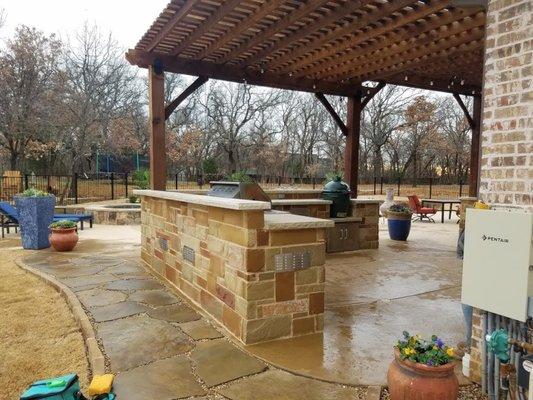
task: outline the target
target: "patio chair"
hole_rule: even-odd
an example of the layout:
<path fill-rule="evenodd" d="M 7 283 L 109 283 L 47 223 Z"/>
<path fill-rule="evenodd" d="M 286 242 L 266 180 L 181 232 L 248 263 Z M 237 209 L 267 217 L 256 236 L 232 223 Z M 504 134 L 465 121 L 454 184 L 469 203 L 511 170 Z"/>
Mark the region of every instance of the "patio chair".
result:
<path fill-rule="evenodd" d="M 437 210 L 435 208 L 427 207 L 423 207 L 420 200 L 417 195 L 408 195 L 409 205 L 411 209 L 415 215 L 414 220 L 418 220 L 422 221 L 426 219 L 431 222 L 435 222 L 432 216 L 436 214 Z"/>
<path fill-rule="evenodd" d="M 5 230 L 9 235 L 11 227 L 15 228 L 15 232 L 18 232 L 19 223 L 18 216 L 18 212 L 16 208 L 7 202 L 0 202 L 0 217 L 2 233 L 2 238 L 6 237 L 5 236 Z M 84 228 L 84 221 L 88 221 L 92 229 L 93 223 L 93 218 L 94 218 L 92 214 L 55 214 L 52 221 L 67 220 L 72 221 L 76 223 L 80 223 L 81 230 L 85 229 Z"/>

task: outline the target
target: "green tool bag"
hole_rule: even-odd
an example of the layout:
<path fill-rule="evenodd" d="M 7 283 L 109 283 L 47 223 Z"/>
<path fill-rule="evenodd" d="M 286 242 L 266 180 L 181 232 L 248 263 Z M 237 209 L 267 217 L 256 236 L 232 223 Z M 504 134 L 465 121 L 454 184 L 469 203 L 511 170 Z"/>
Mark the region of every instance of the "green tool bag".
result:
<path fill-rule="evenodd" d="M 52 400 L 82 400 L 86 398 L 81 393 L 78 377 L 75 373 L 66 375 L 50 379 L 47 379 L 34 382 L 21 396 L 19 400 L 37 400 L 41 399 Z"/>

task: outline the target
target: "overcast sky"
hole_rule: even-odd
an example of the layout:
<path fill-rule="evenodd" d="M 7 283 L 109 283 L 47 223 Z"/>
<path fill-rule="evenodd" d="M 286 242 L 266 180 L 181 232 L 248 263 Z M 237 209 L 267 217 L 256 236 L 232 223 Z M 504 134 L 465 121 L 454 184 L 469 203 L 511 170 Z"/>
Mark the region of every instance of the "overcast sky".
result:
<path fill-rule="evenodd" d="M 56 33 L 63 37 L 71 35 L 87 21 L 91 24 L 95 23 L 103 32 L 112 32 L 114 37 L 125 49 L 134 47 L 137 42 L 166 5 L 169 0 L 0 0 L 0 9 L 4 10 L 6 20 L 5 25 L 0 32 L 0 38 L 10 37 L 16 25 L 22 24 L 34 26 L 47 33 Z"/>

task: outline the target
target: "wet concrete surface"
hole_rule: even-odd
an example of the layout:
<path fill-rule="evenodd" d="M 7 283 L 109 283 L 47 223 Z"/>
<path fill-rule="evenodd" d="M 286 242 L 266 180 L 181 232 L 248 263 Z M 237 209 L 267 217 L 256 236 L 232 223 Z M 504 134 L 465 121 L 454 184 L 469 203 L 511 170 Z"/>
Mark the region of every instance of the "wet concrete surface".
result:
<path fill-rule="evenodd" d="M 139 265 L 139 232 L 126 227 L 97 227 L 92 231 L 84 231 L 75 253 L 59 254 L 49 250 L 42 250 L 25 258 L 26 262 L 68 284 L 80 299 L 90 315 L 101 307 L 104 319 L 115 319 L 94 324 L 113 372 L 122 372 L 124 383 L 139 381 L 139 394 L 163 384 L 161 398 L 173 398 L 190 394 L 221 393 L 232 399 L 260 398 L 253 394 L 264 393 L 267 398 L 280 396 L 282 385 L 307 386 L 309 399 L 321 399 L 329 392 L 332 398 L 358 398 L 356 393 L 339 386 L 296 376 L 270 367 L 264 373 L 265 364 L 241 351 L 227 340 L 207 321 L 177 297 L 167 291 Z M 314 335 L 250 346 L 245 349 L 271 363 L 297 374 L 350 385 L 379 385 L 385 383 L 387 366 L 392 358 L 392 348 L 403 330 L 428 336 L 434 333 L 453 344 L 463 339 L 464 329 L 459 301 L 461 273 L 461 264 L 455 257 L 456 224 L 414 223 L 409 241 L 402 244 L 387 239 L 386 225 L 382 225 L 380 249 L 328 256 L 326 267 L 326 305 L 324 334 Z M 191 371 L 202 389 L 189 380 Z M 226 388 L 216 386 L 238 378 Z M 189 369 L 185 368 L 183 357 L 189 358 Z M 175 383 L 183 375 L 184 387 Z M 271 383 L 273 379 L 283 383 L 276 387 Z M 120 312 L 104 314 L 116 307 Z M 136 377 L 148 374 L 142 382 Z M 162 373 L 167 369 L 177 374 Z M 160 381 L 157 374 L 164 374 Z"/>
<path fill-rule="evenodd" d="M 402 243 L 390 241 L 385 225 L 380 225 L 380 249 L 355 252 L 350 254 L 328 255 L 326 265 L 326 299 L 325 326 L 323 335 L 315 335 L 248 346 L 248 350 L 269 362 L 292 371 L 321 379 L 349 384 L 382 385 L 386 384 L 386 372 L 392 356 L 392 348 L 404 330 L 425 336 L 438 335 L 453 346 L 464 338 L 464 326 L 460 302 L 461 262 L 455 257 L 455 245 L 458 229 L 456 224 L 414 223 L 408 242 Z"/>

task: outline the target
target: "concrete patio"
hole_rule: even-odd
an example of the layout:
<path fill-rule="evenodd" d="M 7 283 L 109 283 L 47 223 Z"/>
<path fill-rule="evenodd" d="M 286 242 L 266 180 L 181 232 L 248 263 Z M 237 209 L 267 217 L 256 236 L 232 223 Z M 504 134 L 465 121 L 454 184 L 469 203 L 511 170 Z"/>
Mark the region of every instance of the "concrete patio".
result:
<path fill-rule="evenodd" d="M 324 335 L 310 335 L 294 339 L 277 341 L 241 348 L 224 335 L 224 331 L 203 316 L 184 300 L 176 296 L 144 270 L 139 264 L 140 232 L 137 226 L 96 226 L 80 233 L 81 239 L 75 252 L 67 254 L 46 250 L 26 256 L 21 262 L 58 279 L 73 292 L 90 318 L 105 356 L 107 369 L 118 374 L 115 388 L 121 398 L 144 399 L 148 393 L 161 399 L 203 396 L 210 398 L 251 399 L 260 390 L 263 399 L 300 398 L 304 389 L 306 399 L 337 398 L 365 398 L 367 386 L 384 385 L 393 344 L 404 329 L 425 335 L 436 333 L 453 344 L 462 339 L 464 329 L 459 301 L 461 268 L 455 257 L 456 223 L 452 220 L 444 224 L 414 223 L 408 243 L 391 242 L 387 237 L 386 224 L 380 224 L 381 249 L 328 256 L 326 267 L 326 306 Z M 292 390 L 298 390 L 299 395 L 289 396 Z"/>

